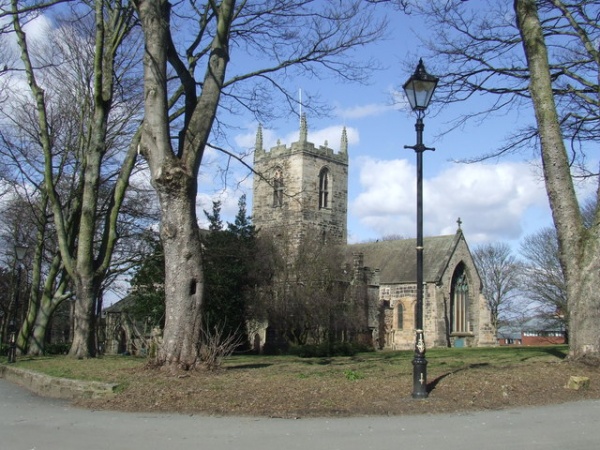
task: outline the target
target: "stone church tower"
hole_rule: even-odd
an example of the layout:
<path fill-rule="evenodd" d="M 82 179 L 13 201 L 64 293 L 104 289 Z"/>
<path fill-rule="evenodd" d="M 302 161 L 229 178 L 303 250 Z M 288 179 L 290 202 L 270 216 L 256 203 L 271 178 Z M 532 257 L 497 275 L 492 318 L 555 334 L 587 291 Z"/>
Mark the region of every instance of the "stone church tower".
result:
<path fill-rule="evenodd" d="M 346 244 L 347 236 L 348 162 L 348 141 L 345 127 L 342 132 L 340 149 L 337 154 L 329 147 L 327 141 L 320 147 L 308 141 L 306 117 L 302 114 L 300 127 L 299 140 L 288 146 L 279 143 L 268 151 L 263 148 L 262 126 L 257 130 L 254 159 L 253 206 L 252 216 L 254 225 L 264 233 L 270 233 L 277 238 L 286 238 L 295 247 L 307 233 L 318 233 L 323 242 Z"/>

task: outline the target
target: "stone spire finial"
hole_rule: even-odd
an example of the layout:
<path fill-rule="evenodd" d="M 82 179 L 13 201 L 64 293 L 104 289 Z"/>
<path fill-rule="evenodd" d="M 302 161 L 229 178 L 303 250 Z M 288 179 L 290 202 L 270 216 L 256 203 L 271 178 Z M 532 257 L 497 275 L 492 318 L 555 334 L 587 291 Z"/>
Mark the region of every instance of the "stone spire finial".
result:
<path fill-rule="evenodd" d="M 299 141 L 302 142 L 307 142 L 307 123 L 306 116 L 303 112 L 303 114 L 301 114 L 300 127 L 300 132 Z"/>
<path fill-rule="evenodd" d="M 259 123 L 256 135 L 255 147 L 255 151 L 262 151 L 263 149 L 263 142 L 262 125 Z"/>
<path fill-rule="evenodd" d="M 458 229 L 459 230 L 463 229 L 461 228 L 462 222 L 462 221 L 460 217 L 457 219 Z"/>
<path fill-rule="evenodd" d="M 347 131 L 345 125 L 343 128 L 341 139 L 340 149 L 340 153 L 347 154 L 348 150 L 348 144 Z"/>

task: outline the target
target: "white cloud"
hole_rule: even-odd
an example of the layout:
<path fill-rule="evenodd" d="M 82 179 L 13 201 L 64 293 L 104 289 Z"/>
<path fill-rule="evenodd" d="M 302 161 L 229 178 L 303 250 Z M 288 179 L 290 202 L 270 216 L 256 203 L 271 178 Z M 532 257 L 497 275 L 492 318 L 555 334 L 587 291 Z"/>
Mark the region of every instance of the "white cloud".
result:
<path fill-rule="evenodd" d="M 48 34 L 50 33 L 53 27 L 52 22 L 47 16 L 43 15 L 39 15 L 29 22 L 22 28 L 27 35 L 27 39 L 31 42 L 32 41 L 39 41 L 41 42 L 47 39 Z"/>
<path fill-rule="evenodd" d="M 53 27 L 52 22 L 47 16 L 42 14 L 35 17 L 24 25 L 23 30 L 27 36 L 28 43 L 31 44 L 35 42 L 42 42 L 47 39 L 48 33 L 50 33 Z M 7 50 L 20 52 L 19 50 L 15 35 L 11 33 L 4 35 L 7 39 L 2 42 L 9 47 Z M 8 16 L 0 18 L 0 26 L 4 27 L 9 25 L 10 20 Z"/>
<path fill-rule="evenodd" d="M 460 217 L 467 237 L 472 242 L 518 239 L 527 228 L 536 224 L 524 223 L 524 217 L 532 210 L 548 210 L 548 203 L 543 184 L 530 165 L 523 163 L 503 163 L 495 165 L 478 164 L 466 165 L 452 165 L 436 175 L 423 181 L 424 235 L 453 234 L 457 227 L 456 221 Z M 416 178 L 414 166 L 406 160 L 374 160 L 370 158 L 363 158 L 355 163 L 360 168 L 360 183 L 363 190 L 350 204 L 350 214 L 358 219 L 363 228 L 374 230 L 379 236 L 392 235 L 415 236 Z"/>
<path fill-rule="evenodd" d="M 351 107 L 343 108 L 340 107 L 336 108 L 336 115 L 343 119 L 360 119 L 368 117 L 378 116 L 386 113 L 391 110 L 396 109 L 395 106 L 381 103 L 372 103 L 370 104 L 360 105 L 356 105 Z"/>

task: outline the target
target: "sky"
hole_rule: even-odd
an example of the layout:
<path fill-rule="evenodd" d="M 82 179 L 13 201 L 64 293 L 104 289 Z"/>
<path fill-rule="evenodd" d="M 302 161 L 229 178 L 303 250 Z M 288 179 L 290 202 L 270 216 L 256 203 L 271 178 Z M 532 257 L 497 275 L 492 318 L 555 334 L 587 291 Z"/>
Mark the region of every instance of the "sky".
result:
<path fill-rule="evenodd" d="M 390 235 L 412 238 L 416 237 L 416 157 L 414 151 L 403 146 L 416 144 L 415 116 L 402 98 L 401 86 L 409 78 L 421 56 L 428 71 L 435 75 L 435 60 L 420 51 L 416 30 L 423 30 L 418 19 L 387 10 L 391 26 L 386 40 L 362 49 L 363 57 L 375 57 L 385 68 L 375 72 L 365 85 L 339 83 L 337 79 L 296 79 L 299 98 L 319 94 L 320 100 L 332 108 L 332 113 L 323 119 L 308 115 L 308 140 L 317 145 L 325 144 L 338 151 L 343 127 L 347 128 L 349 160 L 348 197 L 348 243 L 379 239 Z M 524 123 L 534 123 L 532 110 L 512 111 L 506 115 L 449 130 L 450 124 L 462 115 L 481 109 L 480 98 L 453 105 L 441 110 L 432 105 L 425 118 L 424 144 L 437 150 L 424 153 L 424 236 L 456 233 L 458 218 L 471 249 L 484 243 L 507 242 L 517 254 L 522 238 L 552 224 L 551 217 L 539 162 L 532 152 L 479 163 L 467 164 L 455 162 L 491 152 Z M 224 185 L 219 165 L 220 159 L 214 150 L 208 150 L 201 167 L 197 203 L 198 217 L 203 226 L 207 222 L 202 211 L 211 209 L 213 199 L 222 201 L 222 217 L 233 222 L 240 194 L 247 194 L 249 213 L 252 205 L 252 176 L 241 164 L 232 163 Z M 299 139 L 299 122 L 297 114 L 286 119 L 263 125 L 264 147 L 268 149 L 280 141 L 288 146 Z M 246 161 L 251 163 L 258 123 L 242 117 L 227 140 L 241 153 L 250 153 Z M 28 37 L 44 37 L 50 24 L 41 16 L 27 26 Z M 583 200 L 594 191 L 594 186 L 576 185 Z M 148 172 L 136 174 L 136 182 L 150 185 Z M 22 80 L 23 93 L 28 88 Z"/>
<path fill-rule="evenodd" d="M 333 109 L 327 118 L 308 117 L 308 140 L 320 146 L 326 142 L 337 152 L 343 127 L 347 128 L 349 159 L 348 242 L 353 243 L 392 235 L 410 238 L 416 236 L 416 157 L 414 151 L 403 146 L 416 144 L 415 117 L 402 99 L 401 86 L 410 76 L 421 56 L 428 71 L 435 75 L 435 61 L 419 52 L 418 30 L 424 30 L 418 18 L 382 9 L 391 20 L 387 39 L 361 49 L 364 58 L 375 57 L 384 68 L 375 72 L 365 85 L 339 83 L 337 79 L 296 79 L 299 98 L 320 93 L 320 99 Z M 522 238 L 552 224 L 539 162 L 528 155 L 514 155 L 497 160 L 468 164 L 454 162 L 493 151 L 520 125 L 533 122 L 533 111 L 522 110 L 448 131 L 449 124 L 466 112 L 477 111 L 481 106 L 476 98 L 469 103 L 452 105 L 440 111 L 432 105 L 425 119 L 424 144 L 437 150 L 424 153 L 424 236 L 455 233 L 458 217 L 470 246 L 493 242 L 507 242 L 516 250 Z M 225 220 L 233 220 L 240 195 L 246 193 L 250 212 L 252 203 L 252 178 L 246 169 L 234 162 L 225 188 L 218 167 L 218 155 L 208 150 L 201 168 L 197 203 L 200 222 L 207 223 L 201 210 L 210 210 L 214 199 L 220 199 L 223 204 L 222 215 Z M 286 119 L 265 125 L 263 130 L 264 146 L 268 149 L 279 141 L 287 146 L 298 140 L 299 122 L 295 114 Z M 248 153 L 253 149 L 258 123 L 242 120 L 228 138 L 238 152 Z M 46 34 L 48 25 L 42 17 L 28 25 L 29 36 Z M 594 187 L 582 185 L 578 189 L 583 199 Z"/>
<path fill-rule="evenodd" d="M 328 141 L 328 146 L 338 151 L 343 126 L 347 127 L 349 143 L 349 175 L 348 242 L 353 243 L 393 235 L 410 238 L 416 236 L 416 157 L 414 151 L 403 146 L 416 144 L 415 116 L 402 99 L 394 107 L 392 99 L 397 97 L 402 85 L 411 75 L 421 56 L 418 49 L 419 42 L 414 31 L 420 29 L 418 19 L 397 13 L 390 14 L 390 32 L 387 40 L 363 49 L 364 55 L 377 58 L 386 67 L 372 76 L 367 85 L 341 84 L 335 80 L 297 80 L 299 92 L 320 93 L 321 99 L 333 108 L 333 114 L 325 119 L 308 116 L 308 140 L 319 146 Z M 431 111 L 425 118 L 424 144 L 437 150 L 424 153 L 423 206 L 425 236 L 455 233 L 460 217 L 465 235 L 472 247 L 483 243 L 504 242 L 517 250 L 522 237 L 552 225 L 550 213 L 539 161 L 531 159 L 534 152 L 479 163 L 465 164 L 456 161 L 492 152 L 524 122 L 534 122 L 533 112 L 520 110 L 503 116 L 448 131 L 449 124 L 466 112 L 477 110 L 481 106 L 475 98 L 471 103 L 450 106 L 441 111 L 432 106 Z M 296 115 L 263 129 L 265 148 L 270 148 L 279 140 L 288 146 L 298 140 L 299 123 Z M 223 201 L 223 216 L 232 218 L 237 209 L 237 199 L 242 191 L 246 192 L 251 205 L 251 179 L 245 179 L 236 189 L 218 193 Z M 198 203 L 201 209 L 209 209 L 214 195 L 214 178 L 210 177 L 211 167 L 209 163 L 204 169 Z M 258 123 L 250 122 L 233 139 L 241 151 L 253 148 Z M 435 62 L 424 58 L 426 69 L 434 75 Z M 583 185 L 578 187 L 583 198 L 594 188 Z M 405 69 L 412 59 L 412 68 Z"/>

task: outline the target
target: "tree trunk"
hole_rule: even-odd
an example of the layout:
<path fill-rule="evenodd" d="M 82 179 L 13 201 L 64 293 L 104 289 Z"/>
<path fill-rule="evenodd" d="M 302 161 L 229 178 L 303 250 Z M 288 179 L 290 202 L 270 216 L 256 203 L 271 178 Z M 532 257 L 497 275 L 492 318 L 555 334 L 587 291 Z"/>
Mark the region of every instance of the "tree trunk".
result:
<path fill-rule="evenodd" d="M 32 277 L 29 289 L 29 300 L 27 308 L 27 312 L 18 337 L 17 348 L 21 349 L 22 353 L 28 353 L 28 340 L 35 321 L 35 318 L 38 313 L 42 295 L 40 288 L 42 273 L 42 259 L 44 248 L 44 241 L 47 232 L 48 218 L 46 212 L 49 200 L 47 195 L 42 191 L 38 224 L 35 254 L 31 266 L 31 271 Z M 48 271 L 47 280 L 56 275 L 60 261 L 60 257 L 55 257 L 52 262 Z"/>
<path fill-rule="evenodd" d="M 115 78 L 115 60 L 121 44 L 133 25 L 130 4 L 109 5 L 101 0 L 93 2 L 95 17 L 94 71 L 91 86 L 93 90 L 93 118 L 81 128 L 88 128 L 90 134 L 81 140 L 90 144 L 81 149 L 83 172 L 81 180 L 83 190 L 80 198 L 81 212 L 76 219 L 77 225 L 77 237 L 74 241 L 69 229 L 72 224 L 68 222 L 65 212 L 66 199 L 60 198 L 55 169 L 55 156 L 57 151 L 49 122 L 44 90 L 38 85 L 27 45 L 26 36 L 21 27 L 17 0 L 12 0 L 13 24 L 21 50 L 21 55 L 28 81 L 36 102 L 36 112 L 38 116 L 39 138 L 44 154 L 44 170 L 45 188 L 50 198 L 60 252 L 65 269 L 74 281 L 76 295 L 74 318 L 74 336 L 70 356 L 80 358 L 95 356 L 96 351 L 95 340 L 96 316 L 94 307 L 101 283 L 108 269 L 117 237 L 116 227 L 118 213 L 135 159 L 135 148 L 131 146 L 117 181 L 104 225 L 99 224 L 98 210 L 99 188 L 101 180 L 101 169 L 109 144 L 107 140 L 108 118 L 112 108 Z"/>
<path fill-rule="evenodd" d="M 18 334 L 17 341 L 17 348 L 18 354 L 24 354 L 28 353 L 28 339 L 33 329 L 34 325 L 35 319 L 39 311 L 39 303 L 40 301 L 37 289 L 29 289 L 29 300 L 27 306 L 27 311 Z"/>
<path fill-rule="evenodd" d="M 575 191 L 568 157 L 562 136 L 554 99 L 546 46 L 535 0 L 515 0 L 514 5 L 530 72 L 530 89 L 540 136 L 543 167 L 545 182 L 559 243 L 559 256 L 566 280 L 569 315 L 570 349 L 570 358 L 600 360 L 600 298 L 597 294 L 600 278 L 599 227 L 598 222 L 586 231 Z"/>
<path fill-rule="evenodd" d="M 96 353 L 95 340 L 95 313 L 94 304 L 95 294 L 94 281 L 92 277 L 84 277 L 80 276 L 75 282 L 75 288 L 76 298 L 74 312 L 74 334 L 69 356 L 79 359 L 91 357 L 95 357 Z"/>
<path fill-rule="evenodd" d="M 55 301 L 51 298 L 43 297 L 34 322 L 32 332 L 29 337 L 27 355 L 32 356 L 40 356 L 45 354 L 45 340 L 50 320 L 58 306 L 63 302 L 61 301 Z"/>
<path fill-rule="evenodd" d="M 598 231 L 597 225 L 586 233 L 583 254 L 579 257 L 578 266 L 581 270 L 573 276 L 567 279 L 567 287 L 569 318 L 569 358 L 576 360 L 584 359 L 591 362 L 600 363 L 600 298 L 598 294 L 598 286 L 600 286 L 600 251 Z"/>
<path fill-rule="evenodd" d="M 175 192 L 158 188 L 161 207 L 161 236 L 165 259 L 165 327 L 162 345 L 157 354 L 157 363 L 162 366 L 187 370 L 195 367 L 198 362 L 198 354 L 201 330 L 203 290 L 204 286 L 199 229 L 195 212 L 195 182 L 191 181 Z"/>
<path fill-rule="evenodd" d="M 171 39 L 169 18 L 171 5 L 165 0 L 136 0 L 145 40 L 144 72 L 145 112 L 141 145 L 141 153 L 147 158 L 152 176 L 152 183 L 158 194 L 161 207 L 161 236 L 165 258 L 165 278 L 166 316 L 163 343 L 157 354 L 157 364 L 171 368 L 191 369 L 197 365 L 202 321 L 203 278 L 200 240 L 196 214 L 197 177 L 203 154 L 216 114 L 228 60 L 229 27 L 233 18 L 234 0 L 215 1 L 211 7 L 217 18 L 216 33 L 213 40 L 207 69 L 202 86 L 200 98 L 196 98 L 196 84 L 185 70 L 178 72 L 186 91 L 185 125 L 177 153 L 173 149 L 171 139 L 167 85 L 167 63 Z"/>

